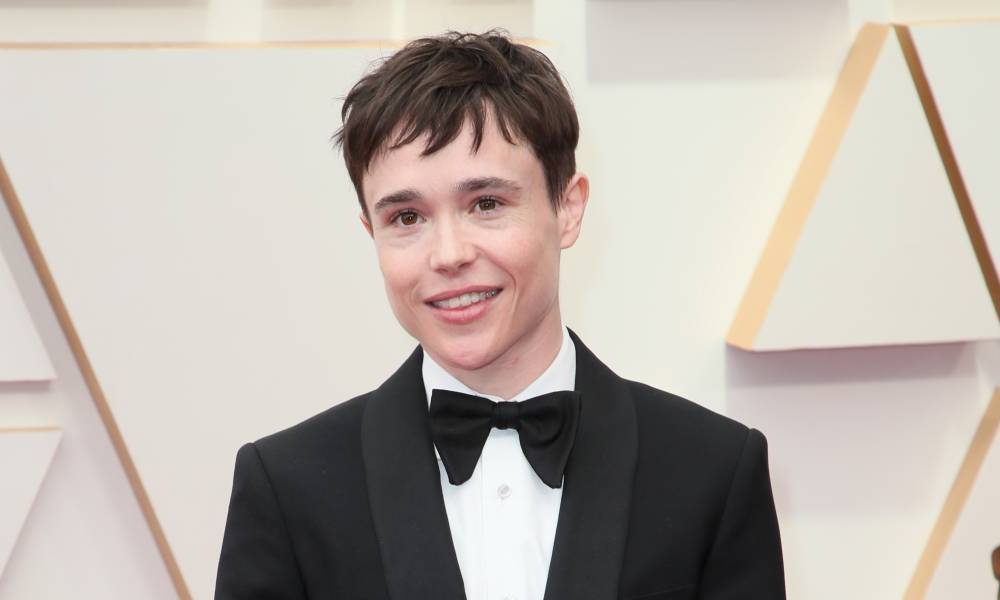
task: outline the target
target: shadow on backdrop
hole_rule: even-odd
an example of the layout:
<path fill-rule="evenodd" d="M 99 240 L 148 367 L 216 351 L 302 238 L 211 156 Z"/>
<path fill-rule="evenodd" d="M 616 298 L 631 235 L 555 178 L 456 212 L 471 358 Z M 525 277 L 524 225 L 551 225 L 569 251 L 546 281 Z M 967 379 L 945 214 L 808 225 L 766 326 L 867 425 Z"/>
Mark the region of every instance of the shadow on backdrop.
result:
<path fill-rule="evenodd" d="M 942 478 L 950 482 L 956 465 L 952 464 L 956 444 L 964 449 L 981 413 L 982 402 L 975 344 L 939 344 L 931 345 L 756 353 L 726 347 L 727 415 L 765 432 L 770 442 L 774 493 L 779 506 L 798 514 L 873 516 L 919 508 L 936 495 L 929 481 Z"/>

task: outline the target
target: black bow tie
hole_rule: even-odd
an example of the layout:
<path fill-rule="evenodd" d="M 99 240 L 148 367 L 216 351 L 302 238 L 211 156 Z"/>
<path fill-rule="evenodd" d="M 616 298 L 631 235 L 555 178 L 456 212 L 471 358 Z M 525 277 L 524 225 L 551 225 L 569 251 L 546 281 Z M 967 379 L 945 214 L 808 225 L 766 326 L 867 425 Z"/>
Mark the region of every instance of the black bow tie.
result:
<path fill-rule="evenodd" d="M 429 407 L 432 436 L 446 470 L 450 482 L 455 485 L 462 484 L 471 477 L 492 427 L 517 430 L 522 450 L 529 463 L 542 481 L 552 488 L 561 488 L 563 473 L 575 439 L 581 405 L 580 394 L 574 391 L 559 391 L 545 394 L 521 401 L 495 402 L 483 397 L 448 390 L 434 389 Z"/>

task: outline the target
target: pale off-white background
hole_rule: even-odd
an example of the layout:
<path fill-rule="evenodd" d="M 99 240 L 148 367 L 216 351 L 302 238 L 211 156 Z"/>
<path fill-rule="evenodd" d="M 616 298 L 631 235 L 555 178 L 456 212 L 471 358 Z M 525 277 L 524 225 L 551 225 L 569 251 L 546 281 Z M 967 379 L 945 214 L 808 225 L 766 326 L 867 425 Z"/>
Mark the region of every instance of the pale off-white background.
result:
<path fill-rule="evenodd" d="M 903 588 L 992 385 L 993 344 L 938 346 L 755 356 L 725 349 L 721 340 L 835 75 L 836 55 L 845 51 L 856 23 L 893 7 L 829 3 L 816 18 L 829 20 L 828 51 L 813 54 L 818 68 L 783 77 L 759 63 L 760 72 L 705 82 L 637 68 L 636 81 L 608 80 L 583 62 L 588 44 L 616 47 L 581 9 L 548 4 L 529 7 L 532 35 L 559 41 L 549 52 L 573 84 L 585 130 L 579 161 L 594 179 L 593 202 L 580 245 L 566 255 L 564 278 L 566 320 L 620 374 L 675 391 L 764 430 L 771 442 L 772 469 L 786 550 L 790 598 L 893 597 Z M 220 208 L 173 203 L 154 216 L 135 206 L 135 215 L 101 215 L 102 197 L 86 185 L 77 193 L 88 202 L 55 197 L 51 215 L 79 210 L 78 222 L 39 218 L 39 232 L 78 231 L 77 224 L 106 226 L 108 235 L 81 235 L 91 246 L 84 256 L 110 258 L 114 263 L 67 265 L 57 273 L 82 332 L 127 434 L 151 415 L 171 414 L 162 388 L 176 394 L 188 385 L 190 403 L 228 392 L 230 374 L 252 376 L 276 400 L 268 406 L 248 406 L 228 431 L 216 431 L 211 420 L 158 423 L 179 438 L 209 439 L 221 450 L 202 458 L 203 472 L 175 472 L 162 446 L 133 443 L 133 453 L 151 472 L 146 479 L 196 597 L 208 597 L 236 443 L 287 425 L 329 402 L 289 392 L 303 381 L 276 379 L 277 372 L 314 377 L 350 372 L 352 380 L 329 383 L 351 393 L 375 386 L 411 346 L 388 316 L 369 245 L 355 219 L 355 204 L 342 173 L 330 172 L 331 197 L 320 198 L 330 229 L 278 212 L 285 224 L 242 213 L 238 195 Z M 91 422 L 86 443 L 74 451 L 69 432 L 11 564 L 0 583 L 0 597 L 172 597 L 147 534 L 143 532 L 123 482 L 109 453 L 90 450 L 102 438 Z M 7 227 L 2 245 L 63 381 L 52 387 L 3 386 L 0 420 L 54 420 L 68 428 L 66 410 L 82 411 L 83 391 L 55 392 L 74 378 L 38 292 Z M 96 243 L 124 230 L 139 238 L 145 221 L 154 242 L 177 240 L 180 231 L 193 232 L 192 259 L 247 268 L 193 289 L 224 294 L 197 298 L 162 286 L 179 274 L 152 270 L 145 279 L 122 278 L 121 267 L 140 278 L 144 270 L 122 248 Z M 234 294 L 256 283 L 253 268 L 276 253 L 247 256 L 226 253 L 255 234 L 266 235 L 274 249 L 305 240 L 322 240 L 325 246 L 292 251 L 317 258 L 315 265 L 272 264 L 267 273 L 287 273 L 291 298 L 316 304 L 279 307 Z M 95 539 L 82 524 L 57 521 L 55 506 L 70 494 L 85 498 L 111 494 L 120 509 L 94 502 L 89 517 L 130 524 L 99 538 L 105 559 L 93 552 Z M 322 344 L 339 335 L 358 343 L 359 310 L 365 315 L 364 332 L 380 342 L 355 347 L 347 370 L 318 347 L 297 349 L 295 364 L 277 365 L 289 352 L 263 342 L 305 338 Z M 296 128 L 280 147 L 302 153 L 299 169 L 341 169 L 319 134 L 298 146 L 311 133 Z M 29 209 L 59 187 L 58 178 L 17 178 L 17 150 L 1 148 Z M 204 332 L 168 317 L 183 314 L 172 302 L 192 311 L 230 307 L 236 315 L 201 315 L 231 331 Z M 90 453 L 103 456 L 101 478 L 69 482 L 64 465 Z M 242 330 L 247 353 L 227 357 L 198 355 L 207 340 L 231 340 Z M 327 306 L 295 284 L 331 290 L 329 280 L 352 283 Z M 29 167 L 62 141 L 55 135 L 20 155 Z M 228 209 L 260 230 L 219 231 Z M 271 175 L 276 194 L 295 193 L 293 173 Z M 118 347 L 132 337 L 161 337 L 155 348 Z M 327 96 L 307 100 L 317 112 L 332 94 L 319 82 L 314 89 Z M 151 247 L 150 254 L 170 261 L 177 247 Z M 218 17 L 222 2 L 187 9 Z M 66 573 L 61 582 L 43 575 L 54 562 Z M 114 329 L 123 321 L 150 327 L 137 333 Z M 712 63 L 713 45 L 705 44 L 694 58 Z M 251 39 L 259 21 L 248 20 L 242 35 L 224 34 Z M 226 161 L 212 155 L 203 168 L 214 173 Z M 295 321 L 303 314 L 324 314 L 323 323 Z M 112 557 L 128 550 L 141 569 Z M 124 313 L 87 303 L 120 302 Z M 125 176 L 104 165 L 109 185 Z M 758 24 L 767 35 L 780 35 L 781 27 Z M 80 164 L 77 182 L 96 169 Z M 146 165 L 151 174 L 169 172 L 160 165 Z M 35 15 L 41 30 L 54 20 Z M 340 250 L 324 262 L 322 250 Z M 142 304 L 158 297 L 165 306 Z M 314 283 L 317 271 L 331 279 Z M 689 7 L 689 19 L 704 17 Z M 605 7 L 590 5 L 591 17 Z"/>

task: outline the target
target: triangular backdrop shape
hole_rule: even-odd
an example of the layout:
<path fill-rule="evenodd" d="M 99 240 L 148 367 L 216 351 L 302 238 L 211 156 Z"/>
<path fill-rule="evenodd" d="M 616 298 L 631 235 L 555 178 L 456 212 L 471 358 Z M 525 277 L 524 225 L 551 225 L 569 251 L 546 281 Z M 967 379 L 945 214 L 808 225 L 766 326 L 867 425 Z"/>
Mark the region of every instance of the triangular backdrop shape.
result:
<path fill-rule="evenodd" d="M 57 448 L 63 432 L 54 429 L 0 429 L 0 523 L 0 577 L 2 574 Z"/>
<path fill-rule="evenodd" d="M 869 346 L 974 340 L 1000 336 L 1000 326 L 975 254 L 896 34 L 887 26 L 868 25 L 860 33 L 798 175 L 728 337 L 730 344 L 750 350 L 775 350 Z"/>

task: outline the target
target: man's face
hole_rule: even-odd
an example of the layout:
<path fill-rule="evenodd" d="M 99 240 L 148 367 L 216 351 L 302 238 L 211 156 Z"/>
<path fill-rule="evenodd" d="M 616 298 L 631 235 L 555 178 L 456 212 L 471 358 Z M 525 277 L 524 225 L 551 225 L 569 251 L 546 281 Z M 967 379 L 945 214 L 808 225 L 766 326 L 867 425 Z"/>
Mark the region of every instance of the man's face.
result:
<path fill-rule="evenodd" d="M 374 239 L 388 297 L 397 320 L 439 363 L 463 370 L 480 369 L 503 357 L 508 364 L 516 364 L 520 351 L 540 345 L 539 337 L 559 330 L 558 287 L 560 249 L 572 246 L 578 234 L 587 192 L 587 179 L 578 173 L 566 188 L 573 190 L 571 208 L 552 211 L 542 166 L 528 146 L 508 143 L 489 120 L 478 152 L 472 153 L 473 129 L 467 124 L 453 142 L 432 155 L 420 157 L 426 137 L 376 158 L 363 179 L 363 194 L 371 221 L 361 220 Z"/>

